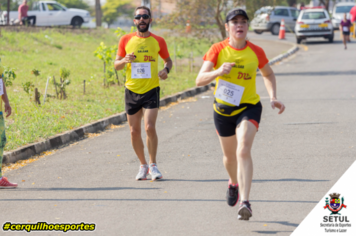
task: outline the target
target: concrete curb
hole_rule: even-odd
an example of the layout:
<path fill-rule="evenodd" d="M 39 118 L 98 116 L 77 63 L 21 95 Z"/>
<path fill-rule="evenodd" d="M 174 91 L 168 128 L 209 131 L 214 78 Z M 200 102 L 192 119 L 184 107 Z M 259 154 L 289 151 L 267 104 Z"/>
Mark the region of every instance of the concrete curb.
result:
<path fill-rule="evenodd" d="M 299 49 L 299 47 L 293 44 L 295 46 L 286 52 L 287 53 L 281 54 L 275 57 L 269 61 L 269 65 L 273 65 L 282 60 L 285 59 L 290 56 L 297 52 Z"/>
<path fill-rule="evenodd" d="M 85 125 L 76 129 L 72 130 L 50 137 L 44 141 L 31 144 L 24 146 L 10 152 L 5 152 L 3 158 L 3 163 L 6 164 L 10 163 L 14 163 L 20 160 L 25 160 L 37 154 L 39 154 L 47 150 L 53 149 L 77 140 L 83 139 L 86 133 L 94 133 L 105 130 L 106 127 L 112 124 L 117 125 L 127 121 L 126 112 L 121 112 L 121 113 L 113 115 Z M 202 93 L 210 89 L 210 84 L 205 86 L 192 88 L 164 98 L 160 100 L 160 106 L 163 107 L 168 105 L 173 102 L 177 102 L 179 99 L 183 99 L 194 96 L 198 94 Z"/>
<path fill-rule="evenodd" d="M 85 125 L 76 129 L 65 132 L 51 137 L 44 141 L 31 144 L 24 146 L 12 151 L 4 153 L 3 160 L 3 164 L 14 163 L 20 160 L 25 160 L 37 154 L 39 154 L 45 151 L 57 148 L 64 145 L 77 140 L 83 139 L 86 133 L 93 133 L 105 130 L 106 127 L 112 124 L 117 125 L 127 121 L 126 112 L 121 112 L 121 113 L 113 115 L 91 123 Z M 211 86 L 215 87 L 215 83 L 210 83 L 212 84 L 200 87 L 192 88 L 168 97 L 166 97 L 160 100 L 160 107 L 166 106 L 173 102 L 177 102 L 179 99 L 183 99 L 195 96 L 206 91 L 210 89 Z M 289 52 L 279 55 L 271 60 L 268 64 L 273 65 L 282 60 L 290 56 L 299 50 L 299 46 L 293 45 L 295 46 L 287 51 Z"/>

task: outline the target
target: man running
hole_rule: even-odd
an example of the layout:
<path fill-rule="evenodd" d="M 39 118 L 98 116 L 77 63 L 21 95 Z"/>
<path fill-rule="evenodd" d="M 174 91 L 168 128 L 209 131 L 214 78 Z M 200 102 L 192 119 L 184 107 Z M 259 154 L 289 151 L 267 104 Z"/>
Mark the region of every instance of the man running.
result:
<path fill-rule="evenodd" d="M 124 36 L 120 39 L 115 65 L 115 70 L 122 70 L 127 65 L 125 89 L 125 108 L 131 133 L 131 141 L 135 152 L 141 164 L 136 180 L 146 180 L 148 171 L 153 180 L 161 179 L 162 175 L 157 167 L 156 157 L 158 144 L 158 140 L 156 132 L 156 121 L 159 107 L 160 95 L 159 78 L 165 80 L 172 67 L 172 61 L 169 54 L 165 40 L 163 38 L 149 32 L 149 26 L 152 21 L 150 9 L 144 6 L 140 6 L 135 9 L 134 23 L 138 31 Z M 149 167 L 147 164 L 144 153 L 144 145 L 141 136 L 141 120 L 143 115 L 144 117 L 144 124 L 147 137 L 146 141 L 149 153 Z M 158 72 L 158 53 L 164 61 L 164 68 Z"/>
<path fill-rule="evenodd" d="M 262 111 L 262 107 L 259 96 L 256 92 L 256 72 L 258 67 L 263 77 L 270 98 L 270 103 L 273 109 L 277 107 L 280 114 L 284 111 L 285 107 L 282 102 L 277 100 L 276 89 L 276 82 L 274 74 L 269 64 L 263 49 L 246 40 L 246 36 L 249 28 L 249 19 L 245 11 L 241 9 L 235 9 L 227 13 L 225 28 L 230 37 L 220 43 L 214 44 L 204 56 L 204 62 L 200 71 L 196 79 L 197 86 L 204 86 L 216 79 L 214 109 L 214 120 L 223 153 L 223 162 L 229 176 L 228 188 L 226 197 L 228 205 L 235 206 L 239 200 L 239 190 L 241 194 L 241 202 L 238 211 L 238 219 L 243 220 L 248 220 L 252 215 L 252 210 L 249 201 L 249 195 L 252 181 L 253 169 L 251 154 L 251 150 L 254 138 L 259 126 Z"/>

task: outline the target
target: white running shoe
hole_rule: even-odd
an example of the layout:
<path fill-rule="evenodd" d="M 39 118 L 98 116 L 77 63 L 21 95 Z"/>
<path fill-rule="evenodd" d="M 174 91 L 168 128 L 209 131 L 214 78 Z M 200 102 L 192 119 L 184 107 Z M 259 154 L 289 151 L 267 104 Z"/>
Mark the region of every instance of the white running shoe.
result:
<path fill-rule="evenodd" d="M 147 180 L 147 176 L 149 169 L 147 164 L 145 165 L 141 165 L 139 171 L 139 172 L 136 177 L 136 180 Z"/>
<path fill-rule="evenodd" d="M 152 180 L 157 180 L 162 178 L 163 177 L 159 170 L 158 169 L 156 164 L 155 163 L 151 163 L 153 164 L 150 164 L 149 169 L 149 173 L 152 177 Z"/>

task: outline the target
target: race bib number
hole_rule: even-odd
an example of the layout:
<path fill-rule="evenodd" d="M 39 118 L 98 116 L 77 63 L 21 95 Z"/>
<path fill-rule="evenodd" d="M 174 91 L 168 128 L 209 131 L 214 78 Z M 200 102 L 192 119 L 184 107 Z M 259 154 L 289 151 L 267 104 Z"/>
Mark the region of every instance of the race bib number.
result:
<path fill-rule="evenodd" d="M 151 63 L 131 63 L 131 78 L 136 79 L 150 79 L 151 77 Z"/>
<path fill-rule="evenodd" d="M 220 79 L 218 83 L 218 87 L 215 94 L 215 97 L 220 99 L 226 102 L 239 106 L 244 91 L 244 87 L 225 81 Z"/>
<path fill-rule="evenodd" d="M 2 96 L 4 94 L 3 81 L 4 80 L 0 79 L 0 96 Z"/>
<path fill-rule="evenodd" d="M 349 28 L 347 26 L 343 26 L 343 31 L 345 32 L 349 32 Z"/>

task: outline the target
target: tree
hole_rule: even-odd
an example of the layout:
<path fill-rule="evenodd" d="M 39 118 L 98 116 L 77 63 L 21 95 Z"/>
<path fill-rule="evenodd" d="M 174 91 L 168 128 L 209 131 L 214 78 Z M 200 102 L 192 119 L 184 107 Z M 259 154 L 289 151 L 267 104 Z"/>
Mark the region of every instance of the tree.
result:
<path fill-rule="evenodd" d="M 95 9 L 96 23 L 96 27 L 101 27 L 102 23 L 102 12 L 101 7 L 100 0 L 95 0 Z"/>
<path fill-rule="evenodd" d="M 211 37 L 211 28 L 205 26 L 217 25 L 222 39 L 226 37 L 226 33 L 224 25 L 225 23 L 224 19 L 227 12 L 229 10 L 240 5 L 240 6 L 245 4 L 245 0 L 229 1 L 231 0 L 195 0 L 191 1 L 187 0 L 182 0 L 177 2 L 175 12 L 169 15 L 164 17 L 160 20 L 158 22 L 163 25 L 172 29 L 176 29 L 177 25 L 185 26 L 189 19 L 192 29 L 192 31 L 195 36 L 206 37 Z"/>
<path fill-rule="evenodd" d="M 118 17 L 128 12 L 127 11 L 130 7 L 130 0 L 107 0 L 103 7 L 103 21 L 107 23 L 109 28 L 110 26 L 117 18 Z"/>
<path fill-rule="evenodd" d="M 320 0 L 320 3 L 325 6 L 325 8 L 328 12 L 329 10 L 330 0 Z"/>
<path fill-rule="evenodd" d="M 297 4 L 297 0 L 287 0 L 289 6 L 291 6 L 291 7 Z"/>

